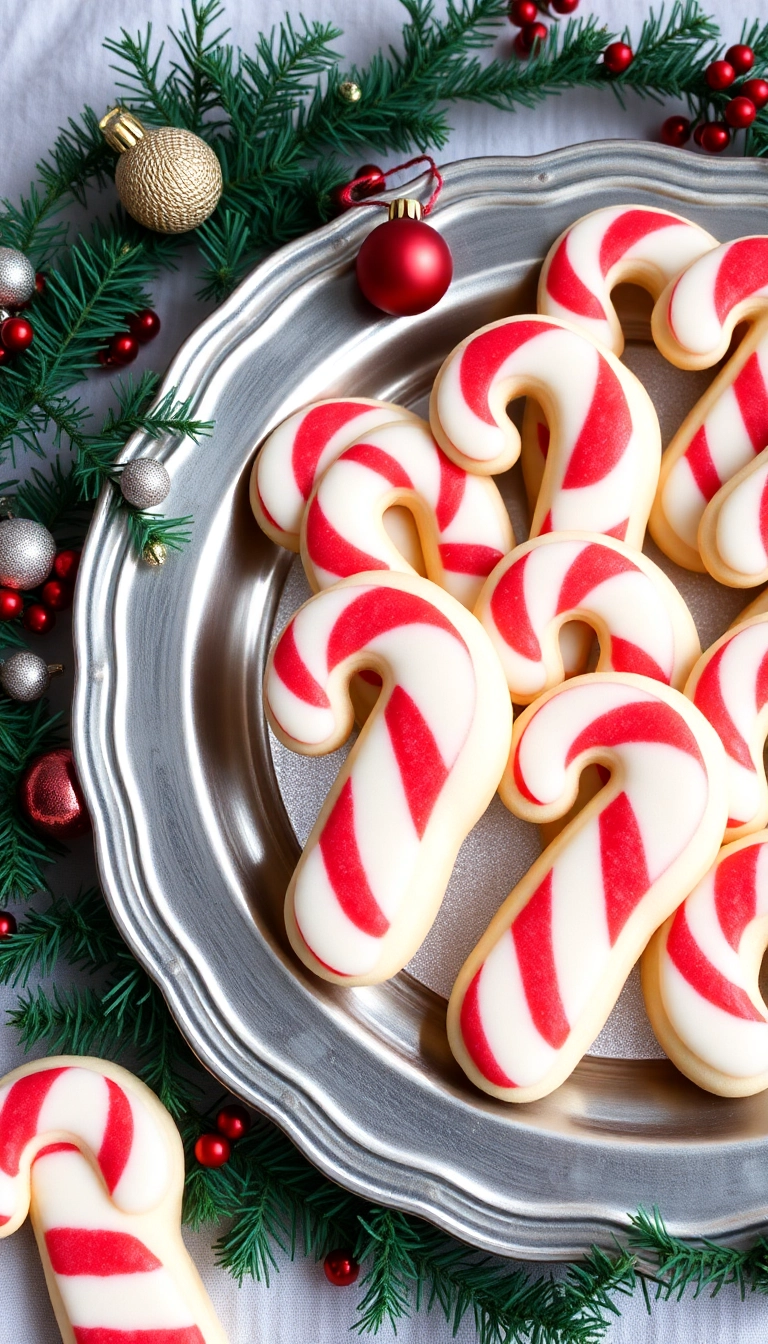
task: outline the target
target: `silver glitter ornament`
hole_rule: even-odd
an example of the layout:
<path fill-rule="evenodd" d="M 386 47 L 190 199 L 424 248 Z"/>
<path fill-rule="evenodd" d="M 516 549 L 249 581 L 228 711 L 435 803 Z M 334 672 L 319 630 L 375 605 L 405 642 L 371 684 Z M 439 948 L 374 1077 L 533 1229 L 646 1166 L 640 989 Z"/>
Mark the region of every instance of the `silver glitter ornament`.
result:
<path fill-rule="evenodd" d="M 150 458 L 136 458 L 125 465 L 120 477 L 120 488 L 125 501 L 137 508 L 147 509 L 162 503 L 168 495 L 171 483 L 169 473 L 161 462 Z"/>
<path fill-rule="evenodd" d="M 0 306 L 17 309 L 27 302 L 35 292 L 35 271 L 28 259 L 20 250 L 6 246 L 0 246 Z"/>
<path fill-rule="evenodd" d="M 0 585 L 22 591 L 32 589 L 45 581 L 51 570 L 56 552 L 56 544 L 50 532 L 42 525 L 30 519 L 13 517 L 0 522 Z"/>
<path fill-rule="evenodd" d="M 7 695 L 16 701 L 31 702 L 40 698 L 48 688 L 52 676 L 62 672 L 63 668 L 61 664 L 48 664 L 36 654 L 25 650 L 17 652 L 0 664 L 0 685 Z"/>

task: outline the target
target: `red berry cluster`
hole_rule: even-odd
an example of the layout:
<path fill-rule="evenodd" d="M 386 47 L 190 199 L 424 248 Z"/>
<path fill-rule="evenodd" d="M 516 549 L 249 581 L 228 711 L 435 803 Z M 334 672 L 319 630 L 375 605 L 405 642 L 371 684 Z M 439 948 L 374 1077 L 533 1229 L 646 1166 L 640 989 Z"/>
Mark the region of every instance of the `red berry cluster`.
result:
<path fill-rule="evenodd" d="M 6 316 L 0 325 L 0 366 L 9 362 L 14 355 L 21 353 L 29 348 L 34 338 L 34 331 L 30 321 L 17 312 L 13 315 Z M 38 295 L 43 293 L 45 289 L 45 277 L 37 272 L 35 279 L 35 287 Z M 28 303 L 21 306 L 26 308 Z"/>
<path fill-rule="evenodd" d="M 525 59 L 546 40 L 548 31 L 540 16 L 552 17 L 552 10 L 556 16 L 571 15 L 577 8 L 580 0 L 550 0 L 549 4 L 542 0 L 538 3 L 533 0 L 511 0 L 508 11 L 510 20 L 520 30 L 514 39 L 513 48 L 518 58 Z"/>
<path fill-rule="evenodd" d="M 29 632 L 42 634 L 52 630 L 56 620 L 56 612 L 69 608 L 72 604 L 74 584 L 80 561 L 80 550 L 62 550 L 55 556 L 51 575 L 41 588 L 40 597 L 25 607 L 22 593 L 12 588 L 0 588 L 0 621 L 10 620 L 23 615 L 23 624 Z"/>
<path fill-rule="evenodd" d="M 682 148 L 693 133 L 694 142 L 708 153 L 720 153 L 730 144 L 731 130 L 747 129 L 754 121 L 758 111 L 768 104 L 768 80 L 754 77 L 744 80 L 723 108 L 724 120 L 700 122 L 693 127 L 690 119 L 683 116 L 672 116 L 665 121 L 661 129 L 661 142 Z M 726 51 L 725 58 L 711 62 L 704 72 L 706 83 L 713 92 L 721 93 L 733 86 L 736 80 L 749 74 L 755 62 L 754 50 L 745 44 L 735 44 Z"/>
<path fill-rule="evenodd" d="M 197 1139 L 194 1150 L 197 1161 L 204 1167 L 213 1169 L 223 1166 L 231 1157 L 231 1144 L 247 1134 L 251 1126 L 250 1115 L 244 1106 L 233 1103 L 222 1108 L 218 1113 L 216 1120 L 217 1132 L 204 1133 Z"/>
<path fill-rule="evenodd" d="M 111 338 L 107 346 L 98 352 L 98 358 L 102 367 L 120 367 L 130 364 L 138 355 L 140 346 L 146 344 L 155 338 L 160 331 L 161 323 L 157 313 L 147 307 L 129 318 L 127 331 L 118 333 Z"/>
<path fill-rule="evenodd" d="M 343 195 L 349 183 L 337 185 L 331 192 L 331 198 L 336 214 L 340 214 L 353 207 L 355 200 L 360 200 L 377 195 L 385 189 L 386 184 L 384 171 L 375 164 L 364 164 L 357 169 L 350 181 L 358 181 L 358 185 L 354 189 L 352 194 L 353 200 L 349 202 L 343 199 Z"/>

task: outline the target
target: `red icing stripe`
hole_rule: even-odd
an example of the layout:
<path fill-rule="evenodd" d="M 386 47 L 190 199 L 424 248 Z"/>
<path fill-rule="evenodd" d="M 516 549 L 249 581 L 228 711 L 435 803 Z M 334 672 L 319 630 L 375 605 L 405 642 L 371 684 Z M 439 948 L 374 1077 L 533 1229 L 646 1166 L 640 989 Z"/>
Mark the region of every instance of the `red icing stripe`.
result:
<path fill-rule="evenodd" d="M 330 702 L 322 687 L 313 676 L 302 659 L 295 641 L 295 622 L 291 621 L 279 638 L 274 652 L 273 665 L 276 673 L 293 694 L 306 703 L 319 708 L 330 708 Z"/>
<path fill-rule="evenodd" d="M 514 754 L 513 765 L 513 775 L 516 786 L 522 796 L 533 803 L 540 804 L 540 800 L 531 792 L 527 785 L 520 762 L 520 747 L 524 737 L 524 733 L 519 740 Z"/>
<path fill-rule="evenodd" d="M 498 1064 L 488 1042 L 482 1021 L 479 1004 L 479 982 L 482 969 L 476 973 L 465 994 L 460 1011 L 460 1030 L 466 1048 L 477 1069 L 493 1085 L 504 1088 L 517 1086 L 503 1071 Z"/>
<path fill-rule="evenodd" d="M 552 871 L 550 871 L 516 918 L 511 929 L 526 998 L 533 1022 L 541 1035 L 553 1048 L 558 1049 L 565 1043 L 570 1029 L 560 996 L 552 940 Z"/>
<path fill-rule="evenodd" d="M 705 716 L 718 734 L 728 755 L 748 770 L 755 772 L 755 767 L 748 744 L 741 734 L 732 718 L 724 700 L 720 674 L 720 665 L 726 652 L 730 647 L 731 641 L 727 641 L 710 659 L 703 669 L 695 689 L 693 699 L 696 706 Z"/>
<path fill-rule="evenodd" d="M 488 397 L 493 380 L 504 362 L 520 347 L 536 337 L 550 333 L 554 329 L 542 321 L 523 321 L 504 324 L 484 332 L 469 341 L 462 354 L 460 366 L 460 387 L 465 401 L 474 414 L 486 424 L 495 425 L 496 421 L 489 408 Z"/>
<path fill-rule="evenodd" d="M 73 1326 L 75 1344 L 205 1344 L 204 1338 L 197 1326 L 191 1325 L 186 1327 L 125 1330 L 118 1328 Z"/>
<path fill-rule="evenodd" d="M 535 631 L 531 623 L 525 593 L 525 570 L 531 553 L 529 552 L 511 566 L 501 577 L 492 594 L 490 608 L 496 626 L 505 643 L 525 658 L 534 661 L 539 661 L 541 657 L 541 647 Z"/>
<path fill-rule="evenodd" d="M 437 627 L 451 634 L 463 645 L 463 641 L 453 625 L 436 607 L 421 597 L 395 588 L 377 587 L 363 592 L 349 603 L 334 624 L 328 641 L 328 664 L 329 672 L 345 658 L 358 651 L 383 633 L 404 625 L 423 624 Z"/>
<path fill-rule="evenodd" d="M 627 640 L 613 636 L 611 640 L 611 662 L 614 670 L 623 673 L 635 673 L 646 676 L 665 684 L 670 684 L 670 677 L 660 666 L 656 661 L 639 646 Z"/>
<path fill-rule="evenodd" d="M 124 1091 L 114 1081 L 105 1079 L 109 1095 L 109 1104 L 106 1127 L 97 1159 L 108 1189 L 111 1194 L 119 1182 L 130 1156 L 133 1139 L 134 1125 L 130 1102 Z"/>
<path fill-rule="evenodd" d="M 607 228 L 601 244 L 599 262 L 603 277 L 620 260 L 633 245 L 648 235 L 661 229 L 680 225 L 680 221 L 672 219 L 665 213 L 646 211 L 636 209 L 623 212 Z"/>
<path fill-rule="evenodd" d="M 310 503 L 307 514 L 306 537 L 307 551 L 314 565 L 341 578 L 372 570 L 385 570 L 389 568 L 385 562 L 363 551 L 345 539 L 330 522 L 322 510 L 319 500 L 316 496 Z"/>
<path fill-rule="evenodd" d="M 64 1141 L 59 1141 L 46 1145 L 38 1150 L 33 1160 L 33 1163 L 46 1156 L 62 1152 L 74 1152 L 79 1154 L 80 1150 L 76 1144 Z"/>
<path fill-rule="evenodd" d="M 762 543 L 768 558 L 768 479 L 762 490 L 760 499 L 759 512 L 759 526 Z"/>
<path fill-rule="evenodd" d="M 757 904 L 756 873 L 761 844 L 754 844 L 737 851 L 721 862 L 716 869 L 714 877 L 714 902 L 719 922 L 726 940 L 733 949 L 737 952 L 743 931 L 755 917 Z"/>
<path fill-rule="evenodd" d="M 373 408 L 340 401 L 318 406 L 309 410 L 297 428 L 292 449 L 292 466 L 295 482 L 304 499 L 308 499 L 313 486 L 318 462 L 330 439 L 346 424 L 357 417 L 365 415 Z"/>
<path fill-rule="evenodd" d="M 761 660 L 756 677 L 755 690 L 755 698 L 756 710 L 760 711 L 764 706 L 768 700 L 768 651 L 766 651 Z"/>
<path fill-rule="evenodd" d="M 667 939 L 667 952 L 672 962 L 683 977 L 703 998 L 733 1016 L 744 1020 L 761 1022 L 765 1020 L 743 989 L 727 979 L 709 960 L 696 942 L 687 921 L 685 904 L 677 911 Z"/>
<path fill-rule="evenodd" d="M 552 513 L 550 509 L 546 515 L 539 530 L 539 535 L 549 534 L 553 530 L 552 525 Z"/>
<path fill-rule="evenodd" d="M 390 454 L 375 445 L 363 443 L 351 445 L 341 456 L 341 460 L 356 462 L 374 471 L 390 482 L 393 486 L 405 489 L 414 489 L 413 483 L 402 465 Z"/>
<path fill-rule="evenodd" d="M 344 913 L 358 929 L 374 937 L 382 937 L 390 927 L 389 921 L 381 910 L 370 888 L 360 854 L 355 833 L 352 782 L 348 777 L 324 825 L 319 842 L 329 881 Z"/>
<path fill-rule="evenodd" d="M 624 391 L 616 374 L 603 356 L 598 355 L 596 384 L 591 404 L 568 463 L 562 485 L 563 490 L 588 487 L 605 478 L 620 460 L 626 450 L 632 434 L 632 419 Z"/>
<path fill-rule="evenodd" d="M 651 886 L 640 828 L 628 797 L 623 791 L 608 804 L 598 817 L 603 885 L 610 945 L 614 945 L 626 922 Z"/>
<path fill-rule="evenodd" d="M 477 544 L 452 542 L 439 544 L 438 550 L 445 570 L 450 573 L 465 574 L 486 577 L 503 557 L 503 553 L 495 548 Z"/>
<path fill-rule="evenodd" d="M 703 760 L 695 736 L 682 716 L 670 706 L 660 701 L 651 700 L 628 703 L 598 716 L 575 738 L 568 751 L 565 762 L 566 766 L 582 752 L 591 748 L 616 746 L 634 742 L 663 743 L 690 754 L 703 766 Z"/>
<path fill-rule="evenodd" d="M 550 433 L 549 426 L 542 421 L 537 421 L 536 424 L 538 448 L 546 461 L 548 455 L 550 443 Z"/>
<path fill-rule="evenodd" d="M 430 727 L 415 702 L 401 686 L 396 685 L 385 708 L 384 717 L 398 764 L 405 794 L 415 829 L 421 838 L 449 773 Z"/>
<path fill-rule="evenodd" d="M 617 575 L 637 570 L 637 566 L 624 555 L 607 547 L 591 542 L 583 548 L 569 568 L 564 577 L 559 594 L 556 615 L 579 607 L 587 596 L 593 589 Z"/>
<path fill-rule="evenodd" d="M 611 537 L 621 540 L 625 540 L 629 522 L 628 518 L 611 528 L 603 529 L 602 534 Z"/>
<path fill-rule="evenodd" d="M 695 433 L 684 455 L 692 473 L 697 486 L 704 499 L 708 501 L 717 493 L 722 483 L 710 451 L 708 443 L 705 423 Z"/>
<path fill-rule="evenodd" d="M 65 1067 L 42 1070 L 21 1078 L 12 1085 L 0 1112 L 0 1170 L 11 1176 L 17 1176 L 22 1154 L 27 1145 L 37 1133 L 38 1120 L 42 1106 L 54 1082 L 66 1071 Z"/>
<path fill-rule="evenodd" d="M 735 306 L 768 285 L 768 240 L 762 237 L 737 240 L 726 250 L 717 272 L 714 290 L 714 304 L 718 319 L 722 323 Z"/>
<path fill-rule="evenodd" d="M 570 312 L 587 318 L 600 319 L 605 318 L 605 311 L 595 294 L 590 291 L 574 270 L 567 253 L 568 233 L 562 240 L 552 258 L 547 275 L 546 288 L 552 299 Z"/>
<path fill-rule="evenodd" d="M 45 1241 L 54 1274 L 66 1276 L 92 1275 L 99 1277 L 150 1272 L 162 1268 L 162 1263 L 136 1236 L 118 1231 L 60 1227 L 45 1232 Z"/>
<path fill-rule="evenodd" d="M 467 476 L 465 472 L 450 460 L 442 450 L 438 449 L 440 474 L 439 494 L 436 509 L 436 521 L 440 531 L 444 531 L 456 515 L 463 499 L 466 490 Z"/>
<path fill-rule="evenodd" d="M 266 506 L 260 491 L 257 491 L 260 507 L 267 521 L 276 529 L 282 532 L 285 530 L 281 526 L 273 517 Z"/>
<path fill-rule="evenodd" d="M 733 382 L 733 391 L 754 452 L 759 453 L 768 443 L 768 395 L 757 352 L 753 352 Z"/>

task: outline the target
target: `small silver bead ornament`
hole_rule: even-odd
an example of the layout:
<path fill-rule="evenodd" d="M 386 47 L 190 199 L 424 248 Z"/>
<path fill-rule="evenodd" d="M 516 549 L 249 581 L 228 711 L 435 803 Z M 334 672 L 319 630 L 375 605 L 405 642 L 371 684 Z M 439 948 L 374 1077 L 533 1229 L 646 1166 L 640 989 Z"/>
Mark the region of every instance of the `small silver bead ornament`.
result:
<path fill-rule="evenodd" d="M 26 303 L 35 292 L 35 271 L 26 256 L 17 249 L 6 246 L 0 246 L 0 307 L 17 308 Z"/>
<path fill-rule="evenodd" d="M 44 526 L 31 519 L 13 517 L 0 521 L 0 586 L 24 591 L 34 588 L 46 580 L 50 573 L 56 553 L 56 544 L 52 535 Z"/>
<path fill-rule="evenodd" d="M 147 509 L 160 504 L 165 500 L 170 490 L 171 481 L 168 471 L 162 463 L 153 458 L 137 458 L 127 463 L 123 469 L 120 478 L 120 490 L 126 502 L 139 509 Z"/>
<path fill-rule="evenodd" d="M 52 676 L 63 671 L 62 664 L 47 664 L 40 656 L 25 650 L 14 653 L 6 660 L 0 663 L 0 685 L 7 695 L 14 700 L 22 702 L 33 702 L 40 698 L 48 688 Z"/>

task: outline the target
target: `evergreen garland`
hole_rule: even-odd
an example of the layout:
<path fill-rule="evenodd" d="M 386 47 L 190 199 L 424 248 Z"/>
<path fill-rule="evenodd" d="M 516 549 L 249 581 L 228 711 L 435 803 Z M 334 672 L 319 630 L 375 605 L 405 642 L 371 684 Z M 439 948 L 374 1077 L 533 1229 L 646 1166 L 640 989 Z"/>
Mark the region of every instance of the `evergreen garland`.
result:
<path fill-rule="evenodd" d="M 511 111 L 575 87 L 609 88 L 621 102 L 627 89 L 655 99 L 684 98 L 697 121 L 720 115 L 729 95 L 710 91 L 702 72 L 723 51 L 718 28 L 694 0 L 675 0 L 667 15 L 650 13 L 634 46 L 634 61 L 622 75 L 609 79 L 598 58 L 614 37 L 590 18 L 553 24 L 547 41 L 529 61 L 479 60 L 505 23 L 507 0 L 450 0 L 442 20 L 429 0 L 402 0 L 407 16 L 400 50 L 377 54 L 364 69 L 342 70 L 334 45 L 342 35 L 333 25 L 287 20 L 248 54 L 226 44 L 219 0 L 190 0 L 167 75 L 161 73 L 162 47 L 153 46 L 151 30 L 105 43 L 115 62 L 119 99 L 149 124 L 183 125 L 206 138 L 221 160 L 225 187 L 217 211 L 192 237 L 168 239 L 146 232 L 117 210 L 70 243 L 64 213 L 73 200 L 86 205 L 113 178 L 114 158 L 89 107 L 62 131 L 25 199 L 0 211 L 0 242 L 22 249 L 46 275 L 46 289 L 32 304 L 34 345 L 0 374 L 0 464 L 32 452 L 43 461 L 22 485 L 6 480 L 16 513 L 42 521 L 64 546 L 80 544 L 97 494 L 119 482 L 118 455 L 132 432 L 200 438 L 210 430 L 170 393 L 155 403 L 156 375 L 114 384 L 115 404 L 98 429 L 77 387 L 98 363 L 98 348 L 134 311 L 151 304 L 150 285 L 161 267 L 173 266 L 180 247 L 194 241 L 202 260 L 200 297 L 225 296 L 260 255 L 326 221 L 334 211 L 333 190 L 350 178 L 354 161 L 365 154 L 440 149 L 450 135 L 445 104 L 471 100 Z M 265 1281 L 295 1250 L 320 1258 L 336 1245 L 350 1246 L 365 1268 L 357 1329 L 371 1333 L 415 1311 L 439 1309 L 454 1330 L 470 1315 L 481 1344 L 591 1344 L 603 1338 L 622 1298 L 641 1286 L 646 1302 L 735 1286 L 740 1293 L 768 1291 L 768 1240 L 742 1252 L 708 1241 L 692 1245 L 669 1235 L 658 1212 L 639 1212 L 629 1221 L 627 1245 L 592 1253 L 560 1277 L 538 1276 L 462 1245 L 413 1216 L 370 1205 L 326 1180 L 267 1120 L 258 1120 L 220 1170 L 203 1169 L 193 1158 L 194 1141 L 211 1126 L 217 1106 L 206 1107 L 211 1085 L 173 1024 L 160 992 L 122 942 L 97 889 L 29 911 L 14 935 L 0 943 L 0 980 L 19 989 L 10 1020 L 26 1047 L 123 1059 L 153 1088 L 179 1124 L 189 1159 L 184 1217 L 194 1227 L 218 1225 L 217 1257 L 239 1283 L 248 1275 Z M 31 758 L 66 739 L 65 727 L 43 702 L 31 705 L 0 699 L 0 899 L 6 905 L 45 890 L 44 869 L 63 851 L 31 830 L 16 804 L 20 777 Z M 192 520 L 133 510 L 113 491 L 139 553 L 149 544 L 182 545 Z M 768 25 L 753 23 L 741 35 L 756 53 L 754 76 L 768 68 Z M 62 961 L 94 979 L 67 991 L 41 984 Z M 768 154 L 768 108 L 743 138 L 745 153 Z M 18 622 L 5 622 L 0 637 L 5 648 L 24 643 Z M 358 83 L 363 97 L 350 105 L 337 92 L 345 79 Z"/>

